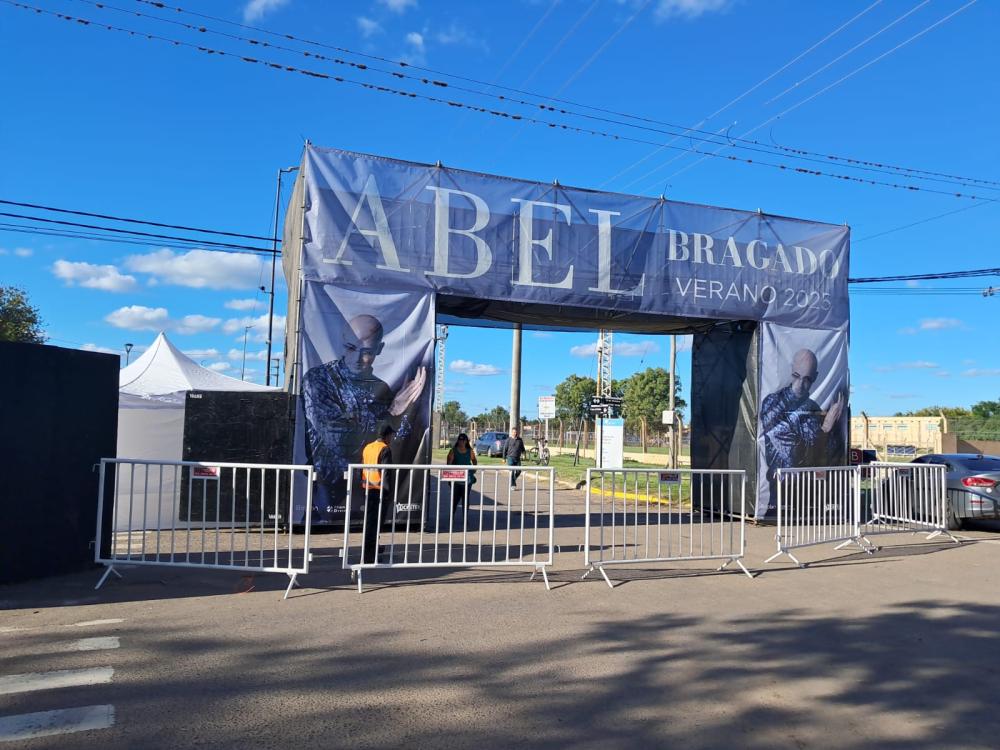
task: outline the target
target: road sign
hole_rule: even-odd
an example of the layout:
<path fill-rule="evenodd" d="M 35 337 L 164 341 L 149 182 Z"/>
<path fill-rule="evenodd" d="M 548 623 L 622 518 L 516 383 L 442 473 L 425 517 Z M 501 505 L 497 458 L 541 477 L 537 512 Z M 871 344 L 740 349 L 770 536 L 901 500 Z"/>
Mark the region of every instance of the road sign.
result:
<path fill-rule="evenodd" d="M 675 419 L 675 415 L 674 410 L 662 410 L 662 424 L 666 425 L 670 425 L 674 424 Z"/>
<path fill-rule="evenodd" d="M 538 396 L 538 417 L 541 419 L 548 419 L 555 418 L 556 414 L 555 396 Z"/>

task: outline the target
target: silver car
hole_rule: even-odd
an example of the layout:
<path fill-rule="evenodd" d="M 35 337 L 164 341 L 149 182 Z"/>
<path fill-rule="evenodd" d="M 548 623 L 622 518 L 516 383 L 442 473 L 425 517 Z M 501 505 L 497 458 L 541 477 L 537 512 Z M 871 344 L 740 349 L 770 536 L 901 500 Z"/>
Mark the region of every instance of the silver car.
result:
<path fill-rule="evenodd" d="M 944 464 L 946 468 L 946 481 L 948 501 L 948 511 L 947 522 L 949 530 L 957 530 L 962 528 L 967 519 L 1000 519 L 1000 457 L 980 454 L 930 454 L 916 459 L 911 463 L 922 464 Z"/>

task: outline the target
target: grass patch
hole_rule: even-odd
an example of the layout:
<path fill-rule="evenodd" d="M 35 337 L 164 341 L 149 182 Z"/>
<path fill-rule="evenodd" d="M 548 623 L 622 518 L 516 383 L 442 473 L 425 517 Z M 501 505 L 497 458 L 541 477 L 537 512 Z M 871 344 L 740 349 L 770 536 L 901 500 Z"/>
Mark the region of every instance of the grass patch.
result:
<path fill-rule="evenodd" d="M 576 484 L 585 481 L 587 468 L 596 467 L 593 459 L 581 457 L 578 464 L 574 466 L 574 455 L 558 455 L 552 454 L 549 466 L 555 468 L 557 480 Z M 663 468 L 663 466 L 655 463 L 644 463 L 628 460 L 624 460 L 624 469 L 653 468 Z M 491 458 L 484 456 L 477 456 L 480 466 L 504 466 L 504 461 L 500 458 Z M 433 451 L 432 456 L 434 463 L 444 463 L 448 453 L 448 449 L 438 449 Z M 525 466 L 532 465 L 526 461 Z"/>

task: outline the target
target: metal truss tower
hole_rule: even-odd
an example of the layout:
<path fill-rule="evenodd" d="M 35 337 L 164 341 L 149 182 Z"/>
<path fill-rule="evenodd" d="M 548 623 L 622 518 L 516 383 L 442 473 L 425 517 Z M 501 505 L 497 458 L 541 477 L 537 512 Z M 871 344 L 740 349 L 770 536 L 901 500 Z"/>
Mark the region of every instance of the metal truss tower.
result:
<path fill-rule="evenodd" d="M 600 330 L 599 334 L 597 350 L 598 363 L 597 396 L 607 398 L 612 396 L 612 356 L 613 352 L 612 331 L 608 330 Z"/>
<path fill-rule="evenodd" d="M 435 376 L 434 411 L 439 412 L 443 410 L 445 391 L 445 345 L 448 335 L 448 325 L 438 325 L 436 338 L 437 348 L 437 359 Z"/>

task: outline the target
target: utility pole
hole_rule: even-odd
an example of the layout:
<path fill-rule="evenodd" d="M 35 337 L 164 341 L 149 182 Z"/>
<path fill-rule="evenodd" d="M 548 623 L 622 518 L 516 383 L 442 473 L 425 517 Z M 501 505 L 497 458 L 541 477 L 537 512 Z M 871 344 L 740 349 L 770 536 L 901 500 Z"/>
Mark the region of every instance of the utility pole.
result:
<path fill-rule="evenodd" d="M 246 358 L 247 342 L 248 332 L 255 326 L 250 325 L 248 326 L 244 326 L 244 334 L 243 351 L 241 373 L 241 380 L 245 380 L 245 370 Z"/>
<path fill-rule="evenodd" d="M 597 396 L 603 399 L 609 399 L 612 395 L 612 361 L 613 351 L 612 330 L 600 329 L 597 347 L 598 365 Z M 603 462 L 604 421 L 605 411 L 600 410 L 599 415 L 600 428 L 595 435 L 595 463 L 598 468 L 602 468 Z"/>
<path fill-rule="evenodd" d="M 671 412 L 672 420 L 669 426 L 670 436 L 670 451 L 671 461 L 670 465 L 672 469 L 678 468 L 678 460 L 677 453 L 679 447 L 676 432 L 676 428 L 677 420 L 674 414 L 675 404 L 675 381 L 676 359 L 676 335 L 672 334 L 670 337 L 670 358 L 669 381 L 669 393 L 668 397 L 669 409 Z"/>
<path fill-rule="evenodd" d="M 520 409 L 521 375 L 522 323 L 515 323 L 513 331 L 512 354 L 512 372 L 510 406 L 510 430 L 520 427 Z"/>
<path fill-rule="evenodd" d="M 275 289 L 276 260 L 278 253 L 277 238 L 279 220 L 282 174 L 296 171 L 299 167 L 290 167 L 278 169 L 274 217 L 274 223 L 272 239 L 272 255 L 269 308 L 267 344 L 266 386 L 271 384 L 271 371 L 270 366 L 272 349 Z"/>

